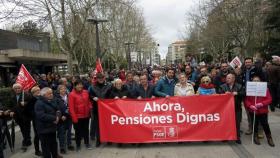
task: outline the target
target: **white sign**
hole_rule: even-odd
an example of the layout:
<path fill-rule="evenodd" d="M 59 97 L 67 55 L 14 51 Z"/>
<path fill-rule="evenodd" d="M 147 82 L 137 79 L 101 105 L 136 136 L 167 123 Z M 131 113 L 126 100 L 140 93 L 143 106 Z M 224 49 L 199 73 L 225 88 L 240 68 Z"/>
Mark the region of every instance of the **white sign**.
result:
<path fill-rule="evenodd" d="M 137 53 L 137 52 L 131 52 L 131 62 L 137 62 L 137 56 L 138 58 Z"/>
<path fill-rule="evenodd" d="M 267 88 L 267 82 L 247 82 L 246 89 L 246 96 L 260 96 L 264 97 L 266 96 Z"/>
<path fill-rule="evenodd" d="M 230 62 L 230 66 L 235 69 L 236 67 L 241 68 L 242 64 L 242 63 L 238 56 L 237 56 Z"/>

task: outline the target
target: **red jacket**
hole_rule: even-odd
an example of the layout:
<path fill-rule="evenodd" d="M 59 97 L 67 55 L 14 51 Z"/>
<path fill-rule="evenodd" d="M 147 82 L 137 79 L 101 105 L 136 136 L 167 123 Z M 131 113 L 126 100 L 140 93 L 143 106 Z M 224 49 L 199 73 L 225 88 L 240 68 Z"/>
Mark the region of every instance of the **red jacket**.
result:
<path fill-rule="evenodd" d="M 82 92 L 77 92 L 74 88 L 71 93 L 69 95 L 69 109 L 70 113 L 73 123 L 77 123 L 79 118 L 89 118 L 91 113 L 92 105 L 91 101 L 89 97 L 89 94 L 87 90 L 83 90 Z"/>
<path fill-rule="evenodd" d="M 269 90 L 268 89 L 265 97 L 257 97 L 256 103 L 262 103 L 264 106 L 260 108 L 256 111 L 256 114 L 264 114 L 268 113 L 268 108 L 269 104 L 273 101 L 272 100 Z M 246 96 L 245 99 L 244 105 L 245 103 L 245 108 L 249 110 L 251 112 L 255 112 L 249 108 L 251 107 L 249 106 L 254 105 L 255 105 L 255 97 L 253 96 Z"/>

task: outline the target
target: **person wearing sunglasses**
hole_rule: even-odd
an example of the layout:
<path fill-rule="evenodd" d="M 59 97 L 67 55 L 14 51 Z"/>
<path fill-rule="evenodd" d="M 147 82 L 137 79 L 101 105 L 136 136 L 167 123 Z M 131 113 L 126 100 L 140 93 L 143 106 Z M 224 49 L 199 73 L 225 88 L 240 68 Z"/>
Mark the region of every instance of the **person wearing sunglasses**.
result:
<path fill-rule="evenodd" d="M 207 95 L 216 94 L 216 92 L 214 84 L 211 83 L 211 78 L 209 76 L 205 76 L 201 78 L 201 82 L 197 91 L 197 94 L 202 95 Z"/>

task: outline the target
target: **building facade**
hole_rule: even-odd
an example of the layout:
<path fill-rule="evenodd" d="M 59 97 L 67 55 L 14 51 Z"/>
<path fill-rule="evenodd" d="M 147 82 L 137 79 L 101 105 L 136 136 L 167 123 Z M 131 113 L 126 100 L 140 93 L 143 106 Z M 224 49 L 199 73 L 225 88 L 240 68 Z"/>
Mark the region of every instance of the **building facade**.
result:
<path fill-rule="evenodd" d="M 187 41 L 177 41 L 169 45 L 168 50 L 168 52 L 166 56 L 166 64 L 169 65 L 183 63 L 185 61 L 185 57 L 187 45 L 188 44 Z"/>
<path fill-rule="evenodd" d="M 50 52 L 51 49 L 50 44 L 50 37 L 48 33 L 42 33 L 37 36 L 30 36 L 4 30 L 0 30 L 0 81 L 2 86 L 6 86 L 12 84 L 8 82 L 13 82 L 17 74 L 21 64 L 24 64 L 28 70 L 32 74 L 36 74 L 52 72 L 60 66 L 67 64 L 67 56 L 64 54 L 55 54 Z"/>

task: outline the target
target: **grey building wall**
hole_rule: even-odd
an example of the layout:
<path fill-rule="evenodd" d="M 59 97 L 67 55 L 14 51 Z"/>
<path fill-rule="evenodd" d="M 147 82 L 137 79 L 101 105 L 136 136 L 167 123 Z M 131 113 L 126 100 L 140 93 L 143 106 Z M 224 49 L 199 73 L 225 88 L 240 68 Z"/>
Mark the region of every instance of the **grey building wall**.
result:
<path fill-rule="evenodd" d="M 26 49 L 36 51 L 46 52 L 50 52 L 50 37 L 46 36 L 43 36 L 43 35 L 39 37 L 31 36 L 24 35 L 9 31 L 1 30 L 0 31 L 0 50 L 11 49 Z"/>

